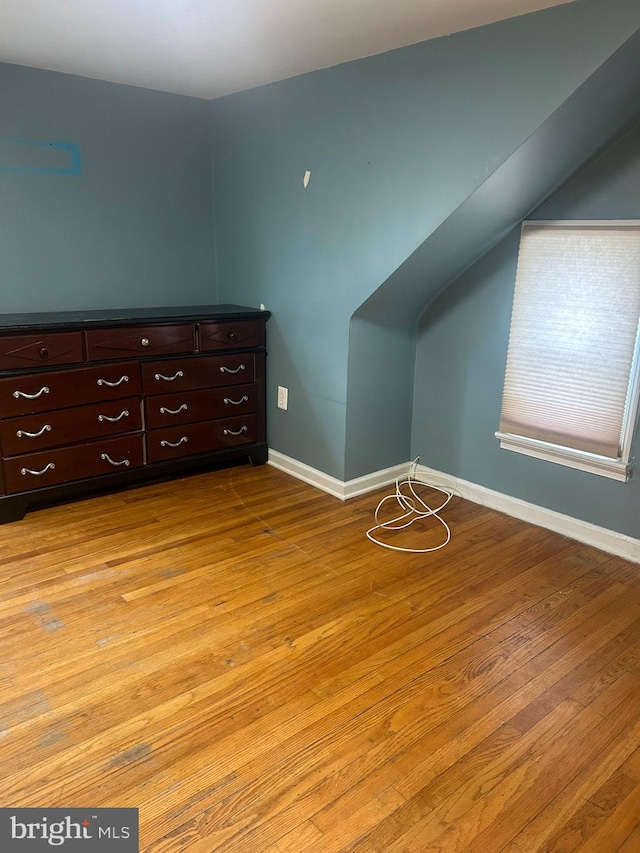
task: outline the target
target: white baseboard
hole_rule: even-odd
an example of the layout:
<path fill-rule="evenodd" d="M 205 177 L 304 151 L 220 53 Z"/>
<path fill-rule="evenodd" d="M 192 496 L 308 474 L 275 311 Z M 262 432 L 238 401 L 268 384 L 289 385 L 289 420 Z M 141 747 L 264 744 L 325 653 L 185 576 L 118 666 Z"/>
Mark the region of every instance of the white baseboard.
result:
<path fill-rule="evenodd" d="M 305 464 L 274 450 L 268 449 L 268 464 L 328 493 L 345 501 L 343 482 Z"/>
<path fill-rule="evenodd" d="M 640 540 L 557 512 L 461 479 L 453 478 L 456 484 L 456 494 L 463 498 L 530 523 L 539 526 L 636 563 L 640 563 Z M 395 482 L 398 476 L 408 471 L 410 463 L 404 463 L 348 481 L 342 481 L 276 451 L 269 450 L 269 464 L 342 500 L 362 495 Z M 417 470 L 427 480 L 431 477 L 452 479 L 448 474 L 420 465 Z"/>
<path fill-rule="evenodd" d="M 539 526 L 633 562 L 640 563 L 640 540 L 525 501 L 458 478 L 453 478 L 456 484 L 456 494 L 463 498 L 535 525 Z M 424 478 L 445 476 L 441 472 L 419 465 L 418 470 Z"/>
<path fill-rule="evenodd" d="M 408 469 L 409 463 L 402 464 L 347 481 L 341 481 L 279 452 L 269 449 L 268 463 L 273 466 L 342 500 L 346 500 L 375 490 L 381 487 L 395 482 L 398 475 L 405 473 Z"/>

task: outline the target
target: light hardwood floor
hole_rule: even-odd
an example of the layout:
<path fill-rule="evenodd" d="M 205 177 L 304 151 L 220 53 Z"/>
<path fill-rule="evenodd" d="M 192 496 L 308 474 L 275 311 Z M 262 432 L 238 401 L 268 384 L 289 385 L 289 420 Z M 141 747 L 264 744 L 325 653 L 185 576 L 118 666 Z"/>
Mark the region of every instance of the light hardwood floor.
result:
<path fill-rule="evenodd" d="M 0 804 L 6 806 L 138 806 L 143 853 L 424 853 L 428 851 L 638 853 L 640 846 L 640 567 L 456 498 L 444 512 L 454 534 L 449 547 L 428 556 L 399 554 L 375 547 L 363 536 L 381 493 L 344 504 L 267 466 L 238 467 L 31 513 L 21 522 L 0 527 Z M 437 541 L 442 531 L 431 526 L 406 536 L 422 544 Z"/>

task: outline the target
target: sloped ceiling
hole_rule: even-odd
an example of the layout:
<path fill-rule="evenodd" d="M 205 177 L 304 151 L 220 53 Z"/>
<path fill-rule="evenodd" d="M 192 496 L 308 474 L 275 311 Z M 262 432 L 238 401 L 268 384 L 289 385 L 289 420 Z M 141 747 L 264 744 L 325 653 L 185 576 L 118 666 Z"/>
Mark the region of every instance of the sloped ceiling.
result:
<path fill-rule="evenodd" d="M 573 0 L 358 0 L 72 0 L 4 0 L 0 6 L 0 61 L 209 99 L 432 38 L 573 1 Z"/>
<path fill-rule="evenodd" d="M 573 93 L 553 114 L 458 207 L 354 313 L 350 326 L 347 405 L 346 479 L 359 477 L 378 467 L 390 466 L 409 458 L 411 450 L 407 426 L 411 421 L 416 330 L 419 320 L 437 296 L 590 160 L 613 143 L 640 118 L 640 29 L 636 32 Z M 368 424 L 378 424 L 377 432 L 364 454 L 361 437 Z"/>
<path fill-rule="evenodd" d="M 640 117 L 640 29 L 606 62 L 502 164 L 416 250 L 366 301 L 354 315 L 382 323 L 404 319 L 414 321 L 443 288 L 498 242 L 505 233 L 518 223 L 602 149 L 615 141 L 624 130 Z"/>

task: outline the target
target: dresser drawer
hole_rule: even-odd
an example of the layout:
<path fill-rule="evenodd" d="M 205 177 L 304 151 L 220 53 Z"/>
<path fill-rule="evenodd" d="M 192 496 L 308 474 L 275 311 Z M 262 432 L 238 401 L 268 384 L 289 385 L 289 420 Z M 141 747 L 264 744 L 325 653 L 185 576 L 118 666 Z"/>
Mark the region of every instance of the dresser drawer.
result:
<path fill-rule="evenodd" d="M 13 494 L 48 486 L 112 473 L 142 466 L 143 462 L 143 444 L 142 434 L 135 433 L 129 435 L 14 457 L 3 461 L 4 478 L 7 494 Z"/>
<path fill-rule="evenodd" d="M 115 365 L 107 365 L 64 371 L 43 372 L 27 375 L 19 375 L 0 379 L 0 418 L 7 418 L 80 405 L 84 403 L 89 403 L 140 395 L 140 376 L 138 362 L 129 362 Z"/>
<path fill-rule="evenodd" d="M 158 462 L 168 459 L 199 454 L 234 446 L 256 442 L 257 426 L 256 414 L 245 415 L 201 423 L 183 425 L 166 429 L 150 430 L 147 435 L 147 453 L 149 462 Z"/>
<path fill-rule="evenodd" d="M 198 324 L 199 334 L 199 347 L 201 351 L 207 351 L 243 347 L 257 347 L 264 343 L 261 339 L 261 324 L 257 321 L 230 321 L 228 322 L 207 322 Z"/>
<path fill-rule="evenodd" d="M 0 336 L 0 370 L 25 369 L 36 366 L 41 367 L 50 364 L 69 364 L 84 361 L 83 340 L 81 332 L 68 332 L 4 336 Z"/>
<path fill-rule="evenodd" d="M 250 384 L 172 394 L 153 396 L 145 400 L 145 420 L 148 428 L 153 429 L 167 427 L 179 424 L 210 420 L 220 417 L 256 412 L 257 390 L 256 385 Z"/>
<path fill-rule="evenodd" d="M 33 452 L 42 449 L 86 441 L 102 437 L 142 430 L 140 399 L 135 397 L 72 408 L 15 418 L 0 422 L 0 445 L 4 457 Z"/>
<path fill-rule="evenodd" d="M 197 357 L 142 363 L 142 381 L 145 394 L 154 395 L 186 390 L 195 390 L 210 387 L 244 384 L 253 382 L 255 377 L 255 358 L 253 353 Z"/>
<path fill-rule="evenodd" d="M 105 360 L 138 356 L 146 356 L 193 352 L 195 348 L 194 331 L 192 324 L 180 324 L 176 325 L 153 325 L 117 328 L 86 330 L 87 359 L 91 361 Z"/>

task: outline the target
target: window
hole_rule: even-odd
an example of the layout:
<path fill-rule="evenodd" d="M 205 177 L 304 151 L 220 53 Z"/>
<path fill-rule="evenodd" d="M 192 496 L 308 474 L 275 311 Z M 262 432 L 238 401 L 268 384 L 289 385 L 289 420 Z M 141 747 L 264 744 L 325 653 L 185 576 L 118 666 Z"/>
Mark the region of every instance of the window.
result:
<path fill-rule="evenodd" d="M 640 379 L 640 221 L 575 222 L 527 222 L 523 223 L 519 254 L 499 432 L 495 433 L 503 448 L 625 481 L 631 472 L 630 458 L 633 430 L 637 416 Z"/>

